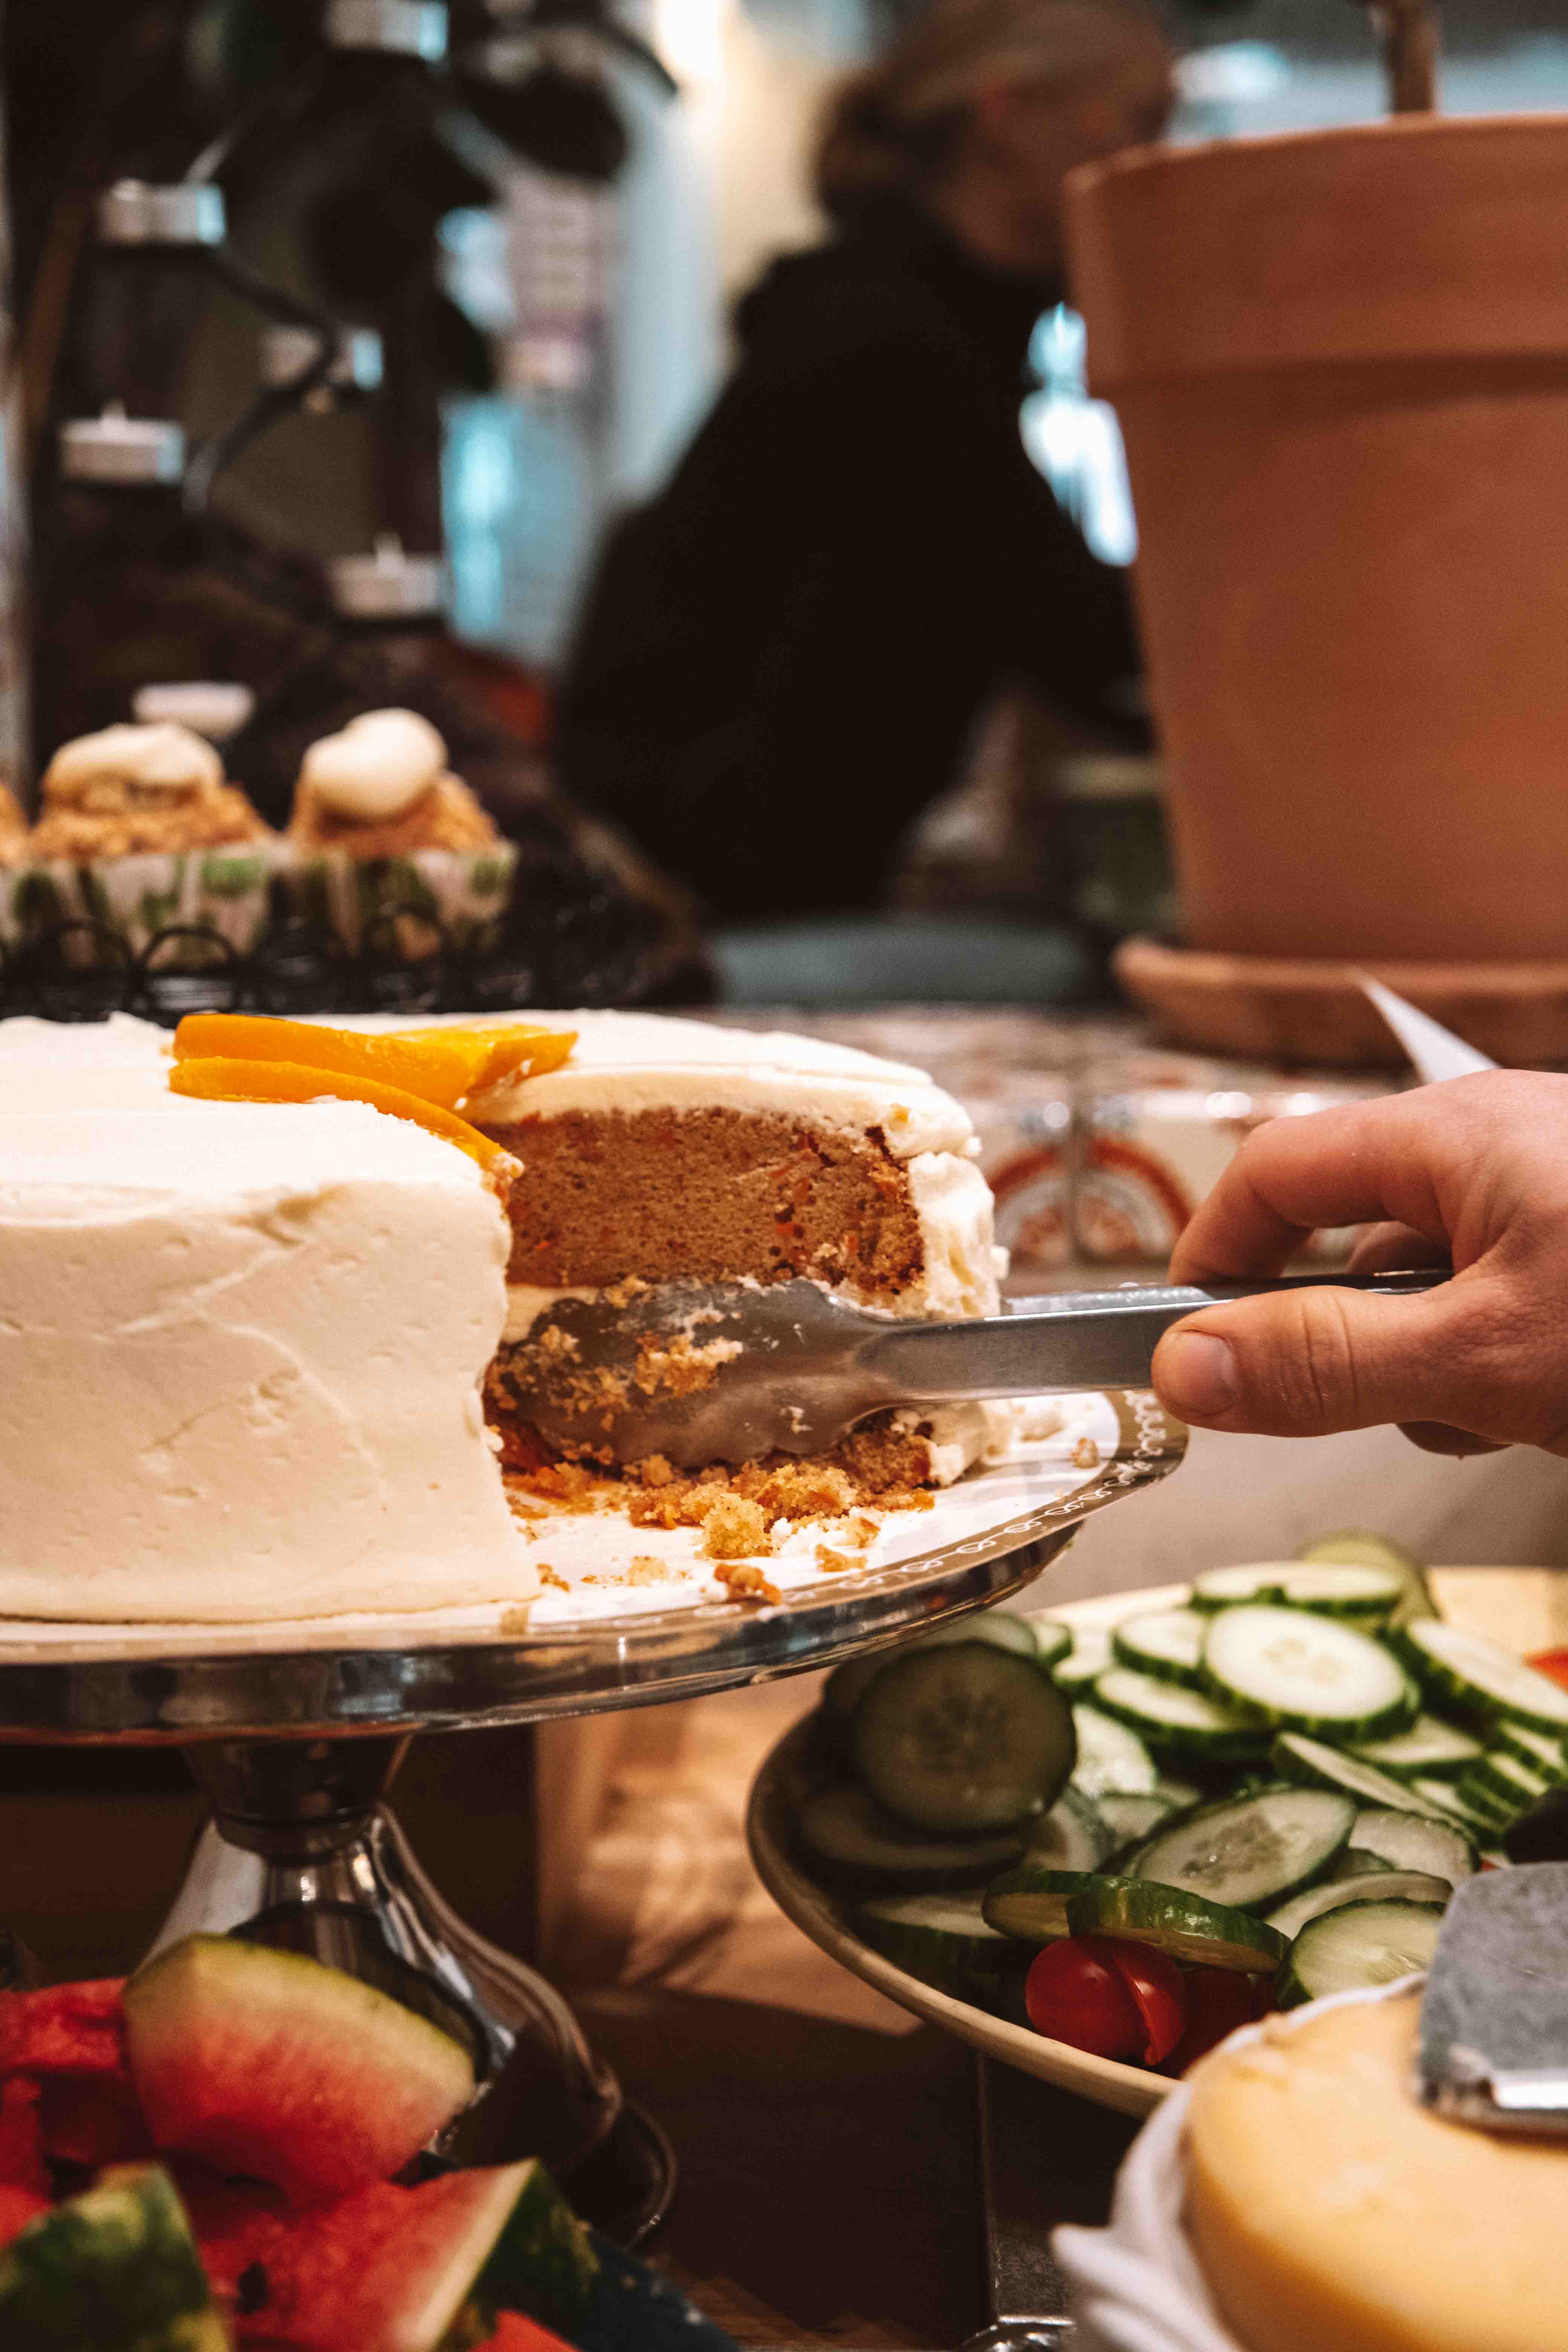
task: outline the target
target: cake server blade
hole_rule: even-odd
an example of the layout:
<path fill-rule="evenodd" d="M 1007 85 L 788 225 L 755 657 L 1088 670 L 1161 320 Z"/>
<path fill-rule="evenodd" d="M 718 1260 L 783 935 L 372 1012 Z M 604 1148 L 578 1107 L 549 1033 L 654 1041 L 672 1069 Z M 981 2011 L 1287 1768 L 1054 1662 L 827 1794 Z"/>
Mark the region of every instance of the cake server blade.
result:
<path fill-rule="evenodd" d="M 1422 2002 L 1418 2069 L 1421 2095 L 1426 2103 L 1449 2118 L 1503 2134 L 1568 2134 L 1568 1864 L 1550 1863 L 1481 1873 L 1461 1884 L 1445 1912 Z"/>
<path fill-rule="evenodd" d="M 569 1456 L 631 1464 L 658 1454 L 680 1469 L 745 1461 L 773 1451 L 804 1456 L 829 1451 L 857 1423 L 879 1411 L 1074 1391 L 1148 1387 L 1153 1347 L 1171 1324 L 1201 1308 L 1275 1291 L 1345 1287 L 1398 1297 L 1427 1291 L 1448 1274 L 1426 1269 L 1357 1276 L 1313 1276 L 1252 1283 L 1141 1286 L 1021 1298 L 1000 1317 L 941 1322 L 903 1318 L 849 1306 L 807 1278 L 770 1285 L 663 1284 L 615 1303 L 608 1296 L 558 1300 L 504 1360 L 497 1377 L 505 1400 L 552 1444 Z"/>

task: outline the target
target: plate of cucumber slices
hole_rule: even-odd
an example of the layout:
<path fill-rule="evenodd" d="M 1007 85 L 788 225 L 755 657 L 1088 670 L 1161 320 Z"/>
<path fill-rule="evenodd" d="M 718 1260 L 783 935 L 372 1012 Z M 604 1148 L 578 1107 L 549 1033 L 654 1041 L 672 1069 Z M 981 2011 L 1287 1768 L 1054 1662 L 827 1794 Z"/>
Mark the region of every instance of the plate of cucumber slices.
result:
<path fill-rule="evenodd" d="M 1183 1584 L 1032 1612 L 991 1608 L 844 1663 L 826 1680 L 820 1706 L 773 1748 L 752 1786 L 747 1830 L 758 1873 L 783 1910 L 830 1956 L 907 2009 L 1023 2071 L 1127 2113 L 1150 2112 L 1184 2066 L 1237 2022 L 1331 1992 L 1389 1981 L 1426 1965 L 1452 1888 L 1478 1868 L 1503 1864 L 1568 1793 L 1568 1687 L 1477 1627 L 1495 1598 L 1517 1638 L 1539 1571 L 1425 1571 L 1388 1538 L 1360 1533 L 1324 1538 L 1298 1560 L 1211 1569 Z M 1542 1607 L 1538 1643 L 1554 1636 Z"/>

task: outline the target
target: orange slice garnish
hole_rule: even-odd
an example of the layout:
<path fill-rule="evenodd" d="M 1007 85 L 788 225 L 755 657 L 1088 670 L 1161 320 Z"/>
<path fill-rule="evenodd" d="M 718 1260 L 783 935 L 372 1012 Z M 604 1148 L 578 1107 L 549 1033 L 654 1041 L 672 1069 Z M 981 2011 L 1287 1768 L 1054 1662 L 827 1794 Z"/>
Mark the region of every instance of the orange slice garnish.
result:
<path fill-rule="evenodd" d="M 258 1015 L 199 1013 L 186 1017 L 177 1025 L 174 1044 L 174 1063 L 216 1059 L 301 1066 L 381 1084 L 450 1110 L 471 1095 L 512 1076 L 530 1076 L 563 1066 L 575 1043 L 575 1033 L 530 1024 L 486 1023 L 382 1032 L 361 1032 Z"/>
<path fill-rule="evenodd" d="M 453 1111 L 413 1093 L 374 1078 L 284 1061 L 212 1056 L 180 1060 L 171 1067 L 169 1084 L 174 1093 L 204 1100 L 258 1103 L 307 1103 L 331 1099 L 362 1102 L 388 1115 L 408 1120 L 462 1150 L 493 1179 L 504 1184 L 520 1171 L 515 1158 Z"/>

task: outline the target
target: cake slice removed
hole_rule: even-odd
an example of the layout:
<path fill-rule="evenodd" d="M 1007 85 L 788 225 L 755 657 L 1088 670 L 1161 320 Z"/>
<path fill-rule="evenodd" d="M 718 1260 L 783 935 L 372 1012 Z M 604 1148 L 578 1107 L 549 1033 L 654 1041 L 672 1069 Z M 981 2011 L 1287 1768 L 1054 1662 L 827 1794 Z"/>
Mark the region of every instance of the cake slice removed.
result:
<path fill-rule="evenodd" d="M 636 1296 L 674 1281 L 777 1283 L 805 1276 L 852 1302 L 902 1316 L 955 1318 L 995 1313 L 999 1303 L 990 1191 L 973 1160 L 978 1148 L 964 1109 L 919 1070 L 814 1039 L 643 1014 L 563 1013 L 578 1039 L 562 1068 L 476 1091 L 464 1113 L 521 1163 L 508 1205 L 513 1231 L 506 1328 L 487 1388 L 487 1413 L 504 1439 L 506 1465 L 525 1476 L 549 1471 L 554 1457 L 531 1426 L 509 1366 L 561 1297 Z M 1010 1408 L 975 1405 L 879 1415 L 822 1461 L 768 1465 L 774 1499 L 795 1479 L 821 1490 L 826 1466 L 849 1482 L 831 1488 L 840 1505 L 951 1482 L 1011 1431 Z M 645 1485 L 668 1486 L 657 1465 L 628 1474 Z M 758 1481 L 744 1473 L 712 1473 L 744 1493 Z"/>

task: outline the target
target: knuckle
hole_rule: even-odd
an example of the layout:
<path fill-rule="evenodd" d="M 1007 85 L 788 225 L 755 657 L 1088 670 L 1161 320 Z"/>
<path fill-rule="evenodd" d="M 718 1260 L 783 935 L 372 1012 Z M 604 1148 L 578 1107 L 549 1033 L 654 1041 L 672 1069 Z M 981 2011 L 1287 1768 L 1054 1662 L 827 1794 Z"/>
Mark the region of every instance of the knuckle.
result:
<path fill-rule="evenodd" d="M 1240 1376 L 1250 1415 L 1266 1430 L 1321 1432 L 1344 1425 L 1355 1416 L 1357 1388 L 1354 1352 L 1342 1308 L 1331 1291 L 1298 1293 L 1282 1299 L 1255 1344 L 1238 1350 Z"/>

